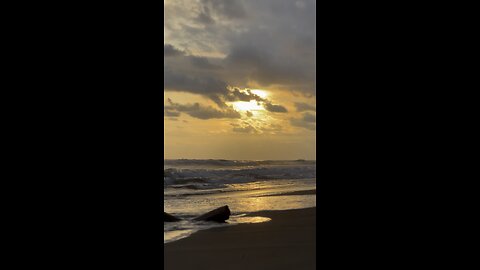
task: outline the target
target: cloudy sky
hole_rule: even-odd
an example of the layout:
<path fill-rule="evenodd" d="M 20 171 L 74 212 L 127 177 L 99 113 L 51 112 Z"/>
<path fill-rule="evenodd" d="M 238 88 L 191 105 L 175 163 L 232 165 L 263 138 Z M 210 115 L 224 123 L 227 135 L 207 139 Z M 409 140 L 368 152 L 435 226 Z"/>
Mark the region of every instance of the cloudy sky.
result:
<path fill-rule="evenodd" d="M 165 150 L 164 155 L 165 159 L 182 158 L 265 159 L 315 159 L 316 98 L 315 61 L 316 40 L 315 33 L 315 0 L 164 0 L 164 116 Z"/>

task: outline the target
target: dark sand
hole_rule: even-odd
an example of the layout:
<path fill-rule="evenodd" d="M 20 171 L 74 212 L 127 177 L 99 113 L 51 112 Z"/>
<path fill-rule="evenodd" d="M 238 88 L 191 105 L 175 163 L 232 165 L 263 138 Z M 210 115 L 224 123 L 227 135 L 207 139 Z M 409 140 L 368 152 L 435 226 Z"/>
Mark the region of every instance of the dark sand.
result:
<path fill-rule="evenodd" d="M 287 269 L 292 270 L 315 269 L 316 261 L 316 208 L 295 210 L 258 212 L 249 216 L 262 216 L 272 218 L 270 222 L 254 224 L 244 224 L 207 230 L 198 232 L 187 238 L 164 245 L 164 268 L 168 270 L 182 270 L 186 269 L 203 270 L 223 269 L 228 270 L 252 270 Z"/>

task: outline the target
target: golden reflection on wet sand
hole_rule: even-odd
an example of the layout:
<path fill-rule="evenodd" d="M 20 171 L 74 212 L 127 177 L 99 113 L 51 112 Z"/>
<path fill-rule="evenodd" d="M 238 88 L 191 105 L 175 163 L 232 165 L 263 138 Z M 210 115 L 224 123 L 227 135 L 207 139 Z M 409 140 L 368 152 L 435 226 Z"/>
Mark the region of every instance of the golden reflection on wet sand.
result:
<path fill-rule="evenodd" d="M 246 223 L 251 224 L 267 222 L 271 221 L 271 218 L 258 216 L 251 216 L 253 217 L 247 216 L 243 216 L 245 217 L 233 217 L 227 222 L 232 223 L 230 222 L 239 223 Z"/>

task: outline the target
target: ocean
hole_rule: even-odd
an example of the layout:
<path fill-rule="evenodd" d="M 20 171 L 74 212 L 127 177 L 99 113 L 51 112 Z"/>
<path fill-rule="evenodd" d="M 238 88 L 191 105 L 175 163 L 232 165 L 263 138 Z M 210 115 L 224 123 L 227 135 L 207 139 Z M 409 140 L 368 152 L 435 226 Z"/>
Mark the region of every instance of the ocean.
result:
<path fill-rule="evenodd" d="M 316 206 L 316 195 L 311 191 L 316 190 L 316 161 L 299 160 L 283 161 L 256 161 L 234 160 L 164 160 L 164 211 L 185 220 L 180 222 L 164 223 L 164 243 L 178 240 L 189 236 L 199 230 L 224 226 L 232 226 L 243 223 L 269 222 L 268 218 L 257 216 L 246 215 L 253 212 L 268 210 L 282 210 L 308 208 Z M 219 224 L 208 222 L 193 222 L 188 220 L 224 205 L 228 205 L 232 214 L 227 223 Z"/>

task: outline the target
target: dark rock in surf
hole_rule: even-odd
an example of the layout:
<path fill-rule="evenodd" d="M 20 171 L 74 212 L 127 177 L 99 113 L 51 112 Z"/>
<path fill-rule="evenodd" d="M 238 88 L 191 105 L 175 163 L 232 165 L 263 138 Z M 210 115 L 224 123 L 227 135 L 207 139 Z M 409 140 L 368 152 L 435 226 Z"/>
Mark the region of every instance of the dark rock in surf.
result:
<path fill-rule="evenodd" d="M 207 221 L 220 222 L 224 222 L 229 219 L 229 218 L 231 214 L 230 210 L 228 206 L 223 206 L 198 217 L 192 220 L 197 221 Z M 164 222 L 176 222 L 182 220 L 165 212 L 164 213 Z"/>
<path fill-rule="evenodd" d="M 229 219 L 231 213 L 229 207 L 227 206 L 223 206 L 198 217 L 193 220 L 198 221 L 209 221 L 220 222 L 224 222 Z"/>
<path fill-rule="evenodd" d="M 180 219 L 173 216 L 164 212 L 164 217 L 163 215 L 164 222 L 173 222 L 180 221 Z"/>

